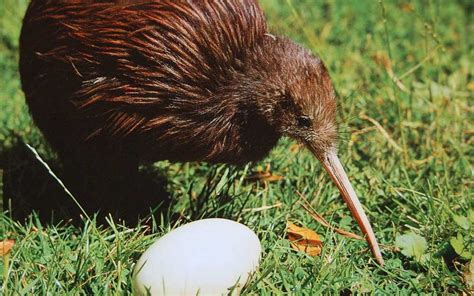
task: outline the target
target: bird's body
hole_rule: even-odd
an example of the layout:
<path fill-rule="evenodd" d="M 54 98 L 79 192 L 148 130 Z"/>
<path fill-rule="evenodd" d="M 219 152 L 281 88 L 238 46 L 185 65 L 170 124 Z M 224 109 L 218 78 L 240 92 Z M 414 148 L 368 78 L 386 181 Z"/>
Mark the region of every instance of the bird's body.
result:
<path fill-rule="evenodd" d="M 35 121 L 55 148 L 61 153 L 68 155 L 78 149 L 121 149 L 129 155 L 136 155 L 142 162 L 159 160 L 224 162 L 241 164 L 263 158 L 276 143 L 281 134 L 277 127 L 263 118 L 261 102 L 255 99 L 268 89 L 266 65 L 280 63 L 281 58 L 268 53 L 272 43 L 286 43 L 267 34 L 265 18 L 254 0 L 232 1 L 151 1 L 140 3 L 133 1 L 106 1 L 85 5 L 80 1 L 33 1 L 26 16 L 21 39 L 21 70 L 24 89 L 29 106 Z M 294 45 L 291 49 L 297 55 L 301 49 Z M 285 77 L 272 77 L 275 84 Z"/>
<path fill-rule="evenodd" d="M 325 166 L 345 198 L 356 197 L 334 152 L 337 135 L 336 100 L 329 75 L 321 60 L 286 38 L 269 34 L 264 16 L 256 0 L 170 0 L 138 1 L 32 0 L 25 17 L 20 42 L 20 68 L 24 92 L 34 120 L 65 163 L 82 169 L 82 174 L 89 177 L 87 184 L 109 183 L 106 190 L 117 189 L 116 184 L 127 178 L 128 171 L 139 163 L 167 159 L 173 161 L 201 161 L 240 164 L 261 159 L 267 155 L 281 136 L 289 136 L 305 144 Z M 349 205 L 372 245 L 375 238 L 359 203 L 350 201 Z M 117 206 L 113 198 L 106 208 Z M 110 182 L 111 175 L 123 176 Z M 101 197 L 105 190 L 99 190 Z"/>

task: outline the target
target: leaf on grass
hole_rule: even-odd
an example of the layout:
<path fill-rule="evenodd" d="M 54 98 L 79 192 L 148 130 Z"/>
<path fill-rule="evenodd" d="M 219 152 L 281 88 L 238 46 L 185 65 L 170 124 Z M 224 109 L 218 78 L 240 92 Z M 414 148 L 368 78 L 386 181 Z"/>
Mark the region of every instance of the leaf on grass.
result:
<path fill-rule="evenodd" d="M 403 235 L 397 235 L 395 242 L 395 245 L 401 249 L 401 253 L 406 256 L 414 259 L 420 263 L 424 257 L 427 246 L 427 242 L 425 238 L 413 232 L 410 232 Z"/>
<path fill-rule="evenodd" d="M 304 209 L 308 212 L 313 219 L 325 227 L 327 227 L 336 232 L 344 236 L 355 239 L 360 239 L 358 240 L 364 239 L 360 236 L 352 233 L 338 228 L 334 227 L 311 207 L 311 205 L 307 200 L 301 193 L 297 191 L 297 193 L 300 197 L 302 201 L 300 203 Z"/>
<path fill-rule="evenodd" d="M 410 3 L 404 3 L 400 5 L 401 10 L 405 12 L 413 12 L 414 10 L 414 8 L 412 4 Z"/>
<path fill-rule="evenodd" d="M 250 181 L 271 182 L 283 180 L 284 178 L 283 176 L 275 175 L 270 172 L 270 168 L 269 164 L 265 170 L 262 169 L 258 170 L 251 175 L 245 178 L 248 181 Z"/>
<path fill-rule="evenodd" d="M 291 153 L 297 153 L 302 149 L 303 145 L 300 143 L 295 143 L 291 145 L 289 149 Z"/>
<path fill-rule="evenodd" d="M 472 255 L 468 247 L 469 243 L 468 244 L 467 239 L 465 239 L 461 233 L 458 233 L 456 237 L 451 237 L 450 239 L 450 243 L 453 248 L 458 255 L 462 258 L 468 260 L 472 258 Z"/>
<path fill-rule="evenodd" d="M 288 238 L 293 249 L 297 251 L 301 251 L 306 253 L 311 256 L 317 256 L 321 254 L 322 242 L 318 234 L 314 231 L 310 229 L 302 227 L 299 227 L 292 223 L 288 221 L 287 224 L 287 232 Z"/>
<path fill-rule="evenodd" d="M 14 245 L 16 241 L 9 239 L 5 240 L 0 242 L 0 257 L 7 255 L 10 251 Z"/>
<path fill-rule="evenodd" d="M 457 225 L 466 230 L 470 230 L 469 229 L 471 225 L 469 224 L 471 224 L 468 218 L 463 216 L 453 215 L 453 219 Z"/>
<path fill-rule="evenodd" d="M 474 223 L 474 210 L 470 209 L 468 212 L 468 217 L 470 222 L 473 223 Z"/>

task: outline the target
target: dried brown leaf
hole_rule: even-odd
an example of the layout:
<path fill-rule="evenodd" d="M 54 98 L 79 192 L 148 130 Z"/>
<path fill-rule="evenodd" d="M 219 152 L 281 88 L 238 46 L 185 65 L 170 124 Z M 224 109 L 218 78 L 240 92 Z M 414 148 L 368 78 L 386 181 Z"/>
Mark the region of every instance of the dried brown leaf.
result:
<path fill-rule="evenodd" d="M 409 3 L 404 3 L 400 5 L 401 10 L 405 12 L 412 12 L 414 11 L 414 7 L 413 4 Z"/>
<path fill-rule="evenodd" d="M 282 176 L 272 174 L 269 170 L 265 170 L 267 171 L 258 171 L 247 177 L 246 178 L 247 181 L 254 181 L 254 182 L 258 181 L 263 182 L 273 182 L 282 180 L 285 178 Z"/>
<path fill-rule="evenodd" d="M 15 241 L 10 239 L 6 239 L 6 240 L 0 242 L 0 257 L 7 255 L 10 251 L 14 245 L 15 243 Z"/>
<path fill-rule="evenodd" d="M 302 227 L 297 226 L 291 222 L 287 221 L 287 235 L 291 245 L 294 250 L 304 252 L 311 256 L 317 256 L 321 254 L 322 242 L 318 234 L 314 231 L 310 229 Z"/>
<path fill-rule="evenodd" d="M 291 145 L 289 149 L 291 153 L 298 153 L 303 147 L 304 146 L 300 143 L 295 143 Z"/>
<path fill-rule="evenodd" d="M 337 233 L 350 238 L 361 240 L 364 238 L 358 235 L 357 235 L 345 230 L 337 228 L 333 226 L 311 207 L 311 205 L 301 193 L 297 191 L 297 193 L 300 197 L 302 201 L 301 203 L 300 201 L 301 206 L 308 212 L 313 219 L 325 227 L 329 228 Z"/>

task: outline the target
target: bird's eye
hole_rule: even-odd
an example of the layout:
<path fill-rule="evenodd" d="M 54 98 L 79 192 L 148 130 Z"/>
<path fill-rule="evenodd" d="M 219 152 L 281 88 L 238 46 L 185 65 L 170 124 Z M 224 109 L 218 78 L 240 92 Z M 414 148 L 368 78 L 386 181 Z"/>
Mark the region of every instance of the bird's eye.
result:
<path fill-rule="evenodd" d="M 304 127 L 306 128 L 311 127 L 312 123 L 311 119 L 309 117 L 305 116 L 301 116 L 297 118 L 297 123 L 299 127 Z"/>

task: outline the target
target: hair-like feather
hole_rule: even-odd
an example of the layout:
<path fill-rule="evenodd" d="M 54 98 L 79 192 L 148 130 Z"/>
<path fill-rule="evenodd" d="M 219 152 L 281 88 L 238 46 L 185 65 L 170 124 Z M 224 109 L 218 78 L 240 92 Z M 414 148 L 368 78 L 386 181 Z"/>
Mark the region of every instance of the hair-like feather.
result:
<path fill-rule="evenodd" d="M 156 159 L 195 160 L 241 162 L 238 151 L 226 159 L 222 154 L 224 150 L 243 150 L 238 130 L 232 135 L 232 125 L 236 115 L 237 106 L 229 103 L 222 94 L 232 80 L 243 73 L 247 57 L 254 48 L 263 42 L 266 31 L 266 23 L 262 12 L 255 0 L 179 1 L 47 1 L 33 0 L 26 14 L 21 37 L 21 70 L 23 87 L 33 117 L 48 139 L 61 152 L 66 153 L 71 147 L 100 140 L 101 145 L 135 147 L 142 158 Z M 259 158 L 268 150 L 250 158 Z M 156 149 L 150 149 L 148 145 L 155 145 Z"/>

